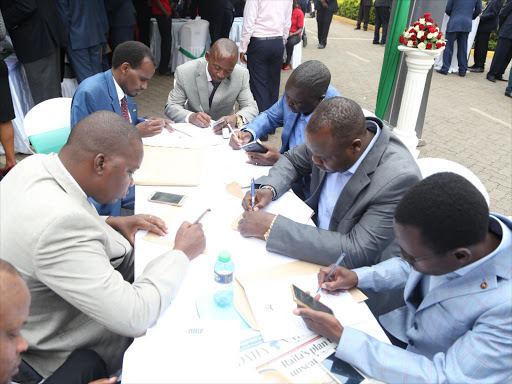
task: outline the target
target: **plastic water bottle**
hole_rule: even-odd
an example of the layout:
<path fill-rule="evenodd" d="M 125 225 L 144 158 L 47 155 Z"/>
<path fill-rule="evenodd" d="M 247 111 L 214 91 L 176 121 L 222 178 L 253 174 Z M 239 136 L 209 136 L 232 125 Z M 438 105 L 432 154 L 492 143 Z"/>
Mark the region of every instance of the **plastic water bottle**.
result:
<path fill-rule="evenodd" d="M 221 251 L 218 256 L 218 260 L 214 266 L 214 273 L 215 285 L 214 300 L 217 305 L 222 307 L 226 307 L 231 305 L 233 301 L 233 279 L 234 265 L 231 259 L 230 253 L 226 251 Z"/>

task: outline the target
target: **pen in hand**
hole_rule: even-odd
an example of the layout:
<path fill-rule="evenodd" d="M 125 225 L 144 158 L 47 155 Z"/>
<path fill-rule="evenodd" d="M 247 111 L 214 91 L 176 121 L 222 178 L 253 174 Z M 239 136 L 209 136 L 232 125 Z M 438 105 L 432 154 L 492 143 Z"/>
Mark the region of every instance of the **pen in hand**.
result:
<path fill-rule="evenodd" d="M 209 208 L 207 209 L 194 221 L 193 225 L 198 224 L 203 217 L 209 212 L 212 210 Z"/>
<path fill-rule="evenodd" d="M 253 177 L 251 180 L 251 205 L 253 210 L 254 210 L 255 204 L 255 182 Z"/>
<path fill-rule="evenodd" d="M 231 133 L 231 136 L 234 136 L 234 138 L 238 145 L 241 146 L 241 144 L 238 138 L 230 124 L 227 120 L 228 119 L 224 119 Z"/>
<path fill-rule="evenodd" d="M 345 257 L 345 253 L 342 253 L 330 271 L 326 276 L 322 284 L 328 281 L 331 276 L 334 272 L 335 270 L 340 264 L 344 258 Z M 321 290 L 321 284 L 320 286 L 317 291 L 316 290 L 315 297 Z"/>

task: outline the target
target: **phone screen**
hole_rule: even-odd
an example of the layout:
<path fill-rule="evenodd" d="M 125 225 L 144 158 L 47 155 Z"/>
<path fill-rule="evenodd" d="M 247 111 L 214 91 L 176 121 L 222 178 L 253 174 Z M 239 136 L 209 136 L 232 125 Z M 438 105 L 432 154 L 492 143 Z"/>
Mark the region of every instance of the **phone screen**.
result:
<path fill-rule="evenodd" d="M 257 141 L 252 141 L 254 142 L 251 142 L 242 146 L 242 150 L 243 149 L 248 152 L 253 152 L 264 153 L 268 152 L 268 149 L 264 147 L 261 143 Z"/>
<path fill-rule="evenodd" d="M 328 357 L 321 362 L 321 365 L 335 377 L 339 383 L 344 384 L 358 384 L 362 382 L 365 378 L 358 372 L 349 364 L 337 358 L 334 353 Z"/>
<path fill-rule="evenodd" d="M 159 201 L 172 204 L 179 204 L 183 198 L 185 196 L 183 195 L 174 194 L 162 192 L 155 192 L 151 199 L 151 201 Z"/>
<path fill-rule="evenodd" d="M 328 307 L 322 303 L 313 299 L 313 297 L 307 294 L 296 286 L 292 284 L 292 288 L 295 300 L 314 310 L 325 312 L 333 315 L 333 311 Z"/>

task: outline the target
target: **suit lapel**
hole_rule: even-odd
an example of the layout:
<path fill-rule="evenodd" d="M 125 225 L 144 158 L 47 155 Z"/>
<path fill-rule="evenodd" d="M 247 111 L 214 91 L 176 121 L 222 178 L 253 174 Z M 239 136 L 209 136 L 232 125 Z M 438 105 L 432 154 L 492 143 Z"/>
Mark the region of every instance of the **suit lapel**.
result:
<path fill-rule="evenodd" d="M 136 126 L 138 117 L 137 104 L 133 102 L 133 98 L 131 97 L 127 97 L 127 102 L 129 111 L 132 121 L 132 122 Z"/>
<path fill-rule="evenodd" d="M 286 120 L 286 126 L 283 132 L 282 139 L 282 149 L 281 153 L 283 153 L 288 150 L 289 150 L 289 142 L 292 131 L 294 128 L 298 119 L 299 115 L 298 113 L 294 113 L 289 110 L 288 106 L 287 105 L 284 112 L 290 114 L 286 117 L 285 122 Z M 283 100 L 284 103 L 286 103 L 286 100 Z M 295 115 L 293 117 L 291 116 L 289 115 Z"/>
<path fill-rule="evenodd" d="M 104 74 L 106 82 L 108 88 L 108 92 L 111 99 L 111 103 L 112 109 L 116 114 L 122 115 L 119 100 L 111 70 L 107 70 L 109 71 L 104 72 Z"/>
<path fill-rule="evenodd" d="M 209 101 L 208 82 L 206 74 L 206 64 L 202 65 L 202 61 L 198 64 L 199 66 L 197 73 L 196 79 L 196 83 L 200 99 L 200 105 L 202 109 L 205 113 L 210 113 Z"/>
<path fill-rule="evenodd" d="M 223 100 L 225 94 L 230 84 L 230 78 L 228 77 L 220 83 L 213 97 L 211 110 L 213 111 L 219 102 Z"/>
<path fill-rule="evenodd" d="M 420 289 L 419 285 L 424 275 L 420 273 L 413 269 L 412 268 L 404 290 L 404 297 L 406 304 L 411 311 L 414 312 L 418 310 L 418 306 L 422 304 L 417 301 L 417 289 Z"/>

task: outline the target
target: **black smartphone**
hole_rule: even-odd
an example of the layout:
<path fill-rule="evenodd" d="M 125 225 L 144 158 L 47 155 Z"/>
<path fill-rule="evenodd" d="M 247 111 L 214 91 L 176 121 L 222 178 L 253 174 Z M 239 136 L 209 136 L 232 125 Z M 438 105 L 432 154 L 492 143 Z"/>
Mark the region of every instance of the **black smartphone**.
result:
<path fill-rule="evenodd" d="M 339 384 L 358 384 L 365 380 L 364 376 L 363 376 L 349 364 L 344 361 L 337 358 L 334 353 L 328 357 L 321 362 L 319 365 L 331 374 Z"/>
<path fill-rule="evenodd" d="M 148 197 L 148 201 L 177 206 L 182 206 L 186 197 L 185 195 L 175 194 L 163 192 L 159 192 L 157 191 L 153 193 Z"/>
<path fill-rule="evenodd" d="M 333 314 L 333 311 L 328 307 L 322 303 L 316 300 L 311 296 L 307 294 L 296 286 L 292 284 L 291 286 L 293 299 L 297 304 L 302 305 L 306 307 L 317 311 L 321 311 L 329 314 Z"/>
<path fill-rule="evenodd" d="M 259 139 L 254 141 L 253 141 L 242 146 L 241 148 L 248 152 L 267 153 L 268 151 L 268 149 L 263 146 Z"/>

